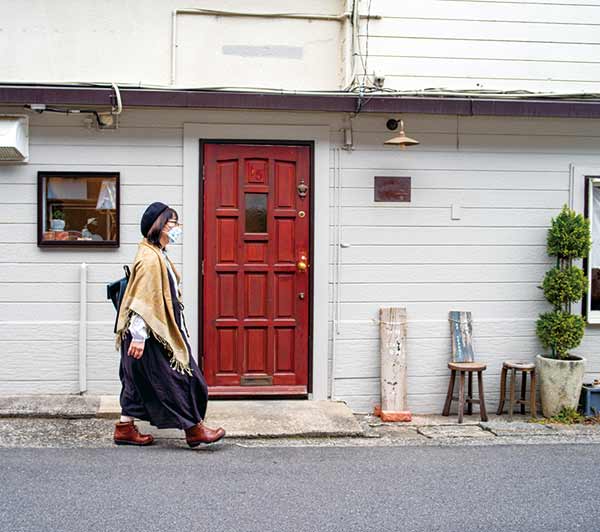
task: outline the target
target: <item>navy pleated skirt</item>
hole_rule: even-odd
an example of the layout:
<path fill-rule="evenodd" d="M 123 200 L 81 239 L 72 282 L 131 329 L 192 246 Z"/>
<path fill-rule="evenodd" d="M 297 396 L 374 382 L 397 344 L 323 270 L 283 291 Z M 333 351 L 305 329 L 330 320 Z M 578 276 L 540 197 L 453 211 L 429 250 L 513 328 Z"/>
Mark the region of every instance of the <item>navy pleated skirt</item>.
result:
<path fill-rule="evenodd" d="M 194 358 L 190 355 L 190 364 L 192 375 L 182 374 L 170 367 L 168 354 L 164 348 L 152 335 L 146 340 L 143 355 L 139 360 L 127 355 L 132 336 L 128 332 L 121 345 L 121 359 L 119 373 L 122 385 L 120 400 L 122 414 L 146 421 L 159 429 L 168 428 L 188 429 L 205 418 L 208 399 L 208 389 L 203 376 Z M 177 323 L 181 330 L 181 314 L 176 297 L 172 297 L 176 307 L 174 310 Z M 171 280 L 171 291 L 173 296 L 175 289 Z"/>

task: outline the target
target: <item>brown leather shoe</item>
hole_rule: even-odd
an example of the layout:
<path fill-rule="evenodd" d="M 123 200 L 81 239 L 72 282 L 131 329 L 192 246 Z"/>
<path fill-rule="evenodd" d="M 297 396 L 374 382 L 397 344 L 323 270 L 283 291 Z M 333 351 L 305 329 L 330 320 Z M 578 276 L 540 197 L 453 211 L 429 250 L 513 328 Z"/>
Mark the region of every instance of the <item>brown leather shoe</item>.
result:
<path fill-rule="evenodd" d="M 208 444 L 216 442 L 223 438 L 225 435 L 225 430 L 222 428 L 212 429 L 206 426 L 203 422 L 199 422 L 195 426 L 185 430 L 186 440 L 189 446 L 193 448 L 201 444 Z"/>
<path fill-rule="evenodd" d="M 151 445 L 154 440 L 153 436 L 148 434 L 140 434 L 133 421 L 128 422 L 117 422 L 115 426 L 114 437 L 114 443 L 118 445 L 133 445 L 142 446 Z"/>

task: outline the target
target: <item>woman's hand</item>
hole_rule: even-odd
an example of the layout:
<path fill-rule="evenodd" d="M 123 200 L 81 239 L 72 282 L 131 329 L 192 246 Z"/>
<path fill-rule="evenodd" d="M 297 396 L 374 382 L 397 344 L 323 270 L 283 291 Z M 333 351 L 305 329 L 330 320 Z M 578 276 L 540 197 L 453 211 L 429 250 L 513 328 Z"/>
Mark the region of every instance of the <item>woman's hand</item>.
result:
<path fill-rule="evenodd" d="M 145 341 L 132 341 L 130 344 L 127 355 L 131 356 L 136 359 L 140 359 L 142 357 L 144 349 Z"/>

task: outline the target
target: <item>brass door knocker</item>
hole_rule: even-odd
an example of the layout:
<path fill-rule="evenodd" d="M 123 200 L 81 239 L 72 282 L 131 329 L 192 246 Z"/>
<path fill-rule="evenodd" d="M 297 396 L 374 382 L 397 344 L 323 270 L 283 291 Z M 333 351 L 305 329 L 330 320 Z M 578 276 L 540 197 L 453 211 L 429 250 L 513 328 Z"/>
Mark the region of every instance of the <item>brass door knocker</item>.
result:
<path fill-rule="evenodd" d="M 308 191 L 308 187 L 305 183 L 304 180 L 301 180 L 297 187 L 299 197 L 302 198 L 306 197 Z"/>

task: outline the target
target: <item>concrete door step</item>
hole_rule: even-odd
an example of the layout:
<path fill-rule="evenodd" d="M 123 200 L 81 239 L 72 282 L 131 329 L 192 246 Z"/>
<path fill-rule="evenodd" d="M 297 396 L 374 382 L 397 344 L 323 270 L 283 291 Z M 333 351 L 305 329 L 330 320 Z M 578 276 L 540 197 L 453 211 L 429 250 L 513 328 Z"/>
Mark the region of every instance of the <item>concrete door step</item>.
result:
<path fill-rule="evenodd" d="M 362 436 L 364 432 L 350 409 L 345 403 L 332 401 L 290 400 L 210 400 L 208 409 L 206 423 L 211 427 L 222 426 L 226 431 L 228 437 L 243 438 L 319 437 L 347 437 Z M 118 398 L 102 397 L 98 413 L 99 417 L 118 417 L 120 412 Z M 148 432 L 159 438 L 182 438 L 182 431 L 175 429 L 157 429 L 144 422 L 137 422 L 140 430 Z"/>

